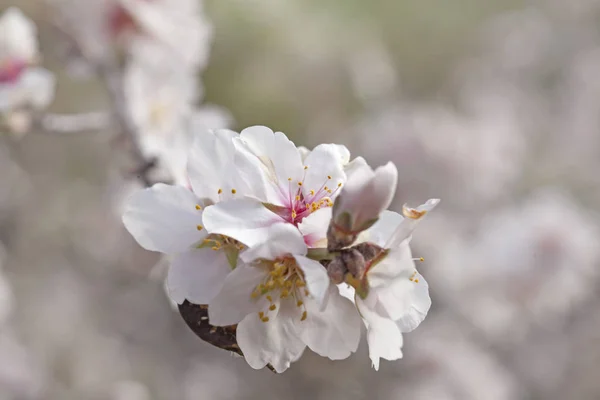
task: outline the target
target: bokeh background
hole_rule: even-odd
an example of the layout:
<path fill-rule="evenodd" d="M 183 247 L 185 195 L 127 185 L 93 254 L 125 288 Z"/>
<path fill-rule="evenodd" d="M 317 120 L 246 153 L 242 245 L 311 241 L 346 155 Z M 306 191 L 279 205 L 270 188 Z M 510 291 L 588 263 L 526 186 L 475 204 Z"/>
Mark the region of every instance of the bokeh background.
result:
<path fill-rule="evenodd" d="M 252 370 L 244 361 L 199 340 L 171 307 L 162 285 L 164 270 L 158 256 L 140 248 L 122 227 L 119 214 L 123 196 L 140 185 L 122 175 L 119 150 L 110 131 L 58 135 L 35 130 L 19 140 L 3 136 L 0 149 L 0 241 L 2 245 L 0 292 L 0 400 L 34 400 L 390 399 L 415 400 L 600 399 L 600 112 L 600 0 L 369 0 L 206 0 L 204 12 L 215 28 L 208 66 L 202 73 L 204 101 L 229 109 L 235 130 L 259 123 L 287 133 L 299 146 L 331 141 L 347 145 L 354 156 L 363 155 L 374 166 L 393 160 L 399 168 L 399 187 L 393 209 L 437 196 L 443 201 L 414 234 L 414 254 L 426 258 L 420 269 L 430 284 L 433 306 L 427 319 L 415 332 L 405 335 L 404 360 L 383 363 L 379 372 L 372 371 L 364 342 L 350 359 L 335 363 L 308 353 L 282 375 Z M 58 76 L 58 92 L 50 111 L 64 113 L 93 111 L 107 107 L 108 98 L 102 85 L 95 77 L 73 77 L 60 56 L 60 37 L 47 26 L 47 7 L 39 0 L 0 0 L 0 10 L 17 5 L 38 23 L 44 64 Z"/>

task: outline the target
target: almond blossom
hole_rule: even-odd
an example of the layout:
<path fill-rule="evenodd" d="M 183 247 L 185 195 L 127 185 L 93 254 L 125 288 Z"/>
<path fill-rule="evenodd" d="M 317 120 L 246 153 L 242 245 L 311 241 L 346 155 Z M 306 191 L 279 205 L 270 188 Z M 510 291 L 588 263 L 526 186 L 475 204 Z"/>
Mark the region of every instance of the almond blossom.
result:
<path fill-rule="evenodd" d="M 346 179 L 343 167 L 348 161 L 349 153 L 345 147 L 332 144 L 321 144 L 311 151 L 301 150 L 281 132 L 274 132 L 265 126 L 254 126 L 243 130 L 236 142 L 236 148 L 243 156 L 238 159 L 244 161 L 238 165 L 243 178 L 253 182 L 254 197 L 265 203 L 285 221 L 296 224 L 313 212 L 323 207 L 331 207 Z"/>
<path fill-rule="evenodd" d="M 221 188 L 237 187 L 243 190 L 244 182 L 240 180 L 233 165 L 229 160 L 234 157 L 235 151 L 232 140 L 237 134 L 231 131 L 221 130 L 217 131 L 207 131 L 197 137 L 190 151 L 188 166 L 191 190 L 185 187 L 157 184 L 150 188 L 138 191 L 128 200 L 123 217 L 125 226 L 143 248 L 173 256 L 168 275 L 168 284 L 170 295 L 174 301 L 181 303 L 186 299 L 194 303 L 203 304 L 208 303 L 221 288 L 224 278 L 236 264 L 238 254 L 244 247 L 244 243 L 216 234 L 209 234 L 203 225 L 204 210 L 207 206 L 235 196 L 236 189 L 225 191 Z M 250 236 L 245 244 L 255 243 Z"/>
<path fill-rule="evenodd" d="M 37 39 L 37 29 L 34 23 L 29 19 L 17 8 L 11 7 L 0 16 L 0 112 L 5 113 L 28 109 L 42 109 L 49 105 L 54 96 L 55 79 L 51 73 L 45 69 L 35 66 L 39 59 Z"/>
<path fill-rule="evenodd" d="M 190 70 L 205 67 L 208 57 L 212 35 L 212 27 L 203 15 L 200 2 L 195 0 L 111 0 L 107 13 L 107 24 L 113 37 L 123 43 L 131 54 L 136 56 L 136 52 L 148 42 L 153 42 L 161 45 L 166 51 L 167 57 L 172 58 Z"/>
<path fill-rule="evenodd" d="M 402 332 L 411 332 L 424 320 L 431 305 L 427 282 L 418 272 L 409 246 L 412 232 L 423 217 L 438 204 L 439 200 L 433 198 L 415 209 L 403 207 L 404 217 L 391 211 L 385 211 L 374 225 L 359 236 L 358 242 L 369 243 L 380 249 L 373 257 L 367 257 L 366 270 L 363 277 L 349 277 L 348 281 L 356 288 L 355 300 L 357 308 L 363 318 L 368 329 L 367 337 L 370 357 L 375 369 L 379 369 L 379 359 L 395 360 L 402 357 Z"/>
<path fill-rule="evenodd" d="M 308 249 L 300 231 L 290 223 L 279 223 L 270 226 L 267 240 L 239 256 L 243 263 L 227 276 L 222 289 L 209 305 L 209 322 L 214 325 L 228 325 L 237 324 L 237 337 L 238 343 L 249 365 L 257 370 L 269 364 L 278 372 L 284 371 L 301 356 L 307 346 L 319 355 L 335 360 L 346 358 L 357 349 L 360 337 L 360 319 L 351 302 L 340 295 L 335 285 L 330 282 L 325 269 L 319 262 L 306 257 Z M 244 231 L 240 230 L 241 236 L 233 236 L 241 239 L 245 238 Z M 323 236 L 327 225 L 322 223 Z M 318 214 L 313 214 L 306 219 L 314 218 Z"/>

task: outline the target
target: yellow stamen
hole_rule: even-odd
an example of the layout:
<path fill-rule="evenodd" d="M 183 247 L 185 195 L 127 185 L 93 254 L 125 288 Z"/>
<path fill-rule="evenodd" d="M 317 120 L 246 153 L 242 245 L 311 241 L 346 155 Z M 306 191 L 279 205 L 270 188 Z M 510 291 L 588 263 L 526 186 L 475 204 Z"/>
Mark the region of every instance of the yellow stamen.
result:
<path fill-rule="evenodd" d="M 332 179 L 332 178 L 329 174 L 327 177 L 328 179 Z"/>
<path fill-rule="evenodd" d="M 272 304 L 269 306 L 269 310 L 274 311 L 276 309 L 276 305 L 275 304 Z"/>
<path fill-rule="evenodd" d="M 266 317 L 261 318 L 261 321 L 266 323 L 267 322 L 269 321 L 269 317 L 268 317 L 264 316 Z"/>
<path fill-rule="evenodd" d="M 310 194 L 313 195 L 315 195 L 315 191 L 314 190 L 310 190 Z"/>
<path fill-rule="evenodd" d="M 222 190 L 220 187 L 218 190 L 218 194 L 222 194 Z"/>
<path fill-rule="evenodd" d="M 237 190 L 236 192 L 236 189 L 231 189 L 231 193 L 234 194 L 236 194 Z"/>
<path fill-rule="evenodd" d="M 197 225 L 197 227 L 196 227 L 198 231 L 199 231 L 203 229 L 203 226 L 201 225 Z"/>
<path fill-rule="evenodd" d="M 304 166 L 304 170 L 307 170 L 308 168 L 308 166 Z"/>
<path fill-rule="evenodd" d="M 307 319 L 307 311 L 304 311 L 301 318 L 301 321 L 303 321 Z"/>
<path fill-rule="evenodd" d="M 302 181 L 299 181 L 298 184 L 298 186 L 302 186 L 303 185 Z"/>
<path fill-rule="evenodd" d="M 297 307 L 300 307 L 304 304 L 302 300 L 298 300 L 297 303 Z"/>
<path fill-rule="evenodd" d="M 202 208 L 200 205 L 196 204 L 195 206 L 196 210 L 201 210 Z"/>

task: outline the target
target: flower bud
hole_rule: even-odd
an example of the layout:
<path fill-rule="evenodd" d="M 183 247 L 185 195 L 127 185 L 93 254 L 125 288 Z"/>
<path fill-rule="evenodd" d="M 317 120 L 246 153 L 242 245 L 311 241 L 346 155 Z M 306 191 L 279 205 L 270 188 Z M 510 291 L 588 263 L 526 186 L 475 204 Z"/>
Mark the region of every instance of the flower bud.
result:
<path fill-rule="evenodd" d="M 378 220 L 380 213 L 389 206 L 395 192 L 397 181 L 397 169 L 391 162 L 374 170 L 360 157 L 352 161 L 346 169 L 348 180 L 334 203 L 332 220 L 328 231 L 329 249 L 339 249 L 353 243 L 359 233 L 369 228 Z"/>

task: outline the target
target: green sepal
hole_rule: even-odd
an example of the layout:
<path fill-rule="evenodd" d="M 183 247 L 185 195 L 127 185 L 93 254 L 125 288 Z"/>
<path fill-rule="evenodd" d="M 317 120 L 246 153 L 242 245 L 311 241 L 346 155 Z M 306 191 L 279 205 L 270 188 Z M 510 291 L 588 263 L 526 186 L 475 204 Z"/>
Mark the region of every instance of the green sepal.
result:
<path fill-rule="evenodd" d="M 233 246 L 228 246 L 224 248 L 224 251 L 230 266 L 232 270 L 236 268 L 237 264 L 237 262 L 240 250 L 237 247 Z"/>

